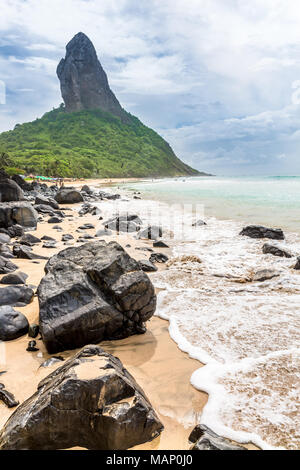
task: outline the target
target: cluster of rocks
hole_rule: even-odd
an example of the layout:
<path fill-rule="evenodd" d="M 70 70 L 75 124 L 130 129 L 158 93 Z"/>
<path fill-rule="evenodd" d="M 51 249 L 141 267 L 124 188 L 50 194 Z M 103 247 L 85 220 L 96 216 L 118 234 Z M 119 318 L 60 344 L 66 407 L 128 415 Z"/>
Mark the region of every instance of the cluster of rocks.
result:
<path fill-rule="evenodd" d="M 285 240 L 284 232 L 280 229 L 275 229 L 257 225 L 251 225 L 244 228 L 240 233 L 241 236 L 246 236 L 250 238 L 258 239 Z M 277 257 L 292 258 L 295 256 L 291 252 L 284 247 L 277 245 L 269 243 L 265 243 L 262 248 L 262 252 L 265 254 L 270 254 Z M 252 280 L 257 281 L 263 281 L 271 279 L 275 277 L 279 276 L 279 274 L 272 270 L 262 270 L 257 272 L 254 276 Z M 296 270 L 300 270 L 300 257 L 298 257 L 296 265 L 292 267 Z"/>
<path fill-rule="evenodd" d="M 117 358 L 105 352 L 97 346 L 88 345 L 39 383 L 37 392 L 22 404 L 9 419 L 0 433 L 0 450 L 44 450 L 67 449 L 77 446 L 95 450 L 122 450 L 152 440 L 162 432 L 163 426 L 143 391 Z"/>
<path fill-rule="evenodd" d="M 38 222 L 46 219 L 50 223 L 59 224 L 66 215 L 60 204 L 83 203 L 79 215 L 91 214 L 96 215 L 101 211 L 92 203 L 100 200 L 120 197 L 102 192 L 96 193 L 84 186 L 80 192 L 72 188 L 59 189 L 55 186 L 28 184 L 20 176 L 15 181 L 4 176 L 0 185 L 0 273 L 4 275 L 0 282 L 4 287 L 0 289 L 0 341 L 10 341 L 25 335 L 35 339 L 39 332 L 50 354 L 84 346 L 83 350 L 39 384 L 38 391 L 18 408 L 6 424 L 0 434 L 0 449 L 53 449 L 80 446 L 91 449 L 124 449 L 153 439 L 162 431 L 163 427 L 144 393 L 119 361 L 96 346 L 85 346 L 105 340 L 123 338 L 133 334 L 140 334 L 146 332 L 145 323 L 153 314 L 156 306 L 156 297 L 153 285 L 138 262 L 131 258 L 119 244 L 96 241 L 86 243 L 82 246 L 65 249 L 50 259 L 45 268 L 45 275 L 38 288 L 37 293 L 40 309 L 40 325 L 29 325 L 28 319 L 14 308 L 32 302 L 34 294 L 32 287 L 26 285 L 27 275 L 19 271 L 13 260 L 19 258 L 32 260 L 49 258 L 35 253 L 32 248 L 42 243 L 45 248 L 56 248 L 56 240 L 46 235 L 40 239 L 26 231 L 36 229 Z M 11 407 L 19 405 L 13 395 L 0 383 L 0 400 Z M 85 232 L 95 228 L 93 224 L 82 224 L 78 229 L 82 243 L 94 237 Z M 27 352 L 38 351 L 37 342 L 33 339 L 28 342 Z M 61 358 L 51 357 L 42 367 L 61 362 Z M 63 234 L 62 239 L 66 244 L 74 239 L 72 234 Z M 88 367 L 88 377 L 83 379 L 84 367 Z M 59 225 L 52 227 L 60 230 Z"/>

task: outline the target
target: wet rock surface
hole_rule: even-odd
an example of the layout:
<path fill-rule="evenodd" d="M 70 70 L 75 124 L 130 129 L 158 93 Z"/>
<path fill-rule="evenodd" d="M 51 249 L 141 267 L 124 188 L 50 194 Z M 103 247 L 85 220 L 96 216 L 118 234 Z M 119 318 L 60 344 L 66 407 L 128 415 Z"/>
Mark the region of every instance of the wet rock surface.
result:
<path fill-rule="evenodd" d="M 42 280 L 38 289 L 38 294 L 40 309 L 40 330 L 44 341 L 49 352 L 53 353 L 82 346 L 91 343 L 97 343 L 105 339 L 117 339 L 126 337 L 133 334 L 145 332 L 144 322 L 150 319 L 156 308 L 156 298 L 153 285 L 148 277 L 140 268 L 138 262 L 131 258 L 119 244 L 115 242 L 96 241 L 87 243 L 79 247 L 71 247 L 64 250 L 50 259 L 45 268 L 46 275 Z"/>
<path fill-rule="evenodd" d="M 10 305 L 17 306 L 23 306 L 29 304 L 32 300 L 34 294 L 33 290 L 29 287 L 25 286 L 8 286 L 0 289 L 0 306 L 6 306 Z"/>
<path fill-rule="evenodd" d="M 28 449 L 41 450 L 65 449 L 77 446 L 89 449 L 104 450 L 126 449 L 151 440 L 160 434 L 163 427 L 143 391 L 118 359 L 96 346 L 89 345 L 84 348 L 72 358 L 39 383 L 37 392 L 22 404 L 9 419 L 0 433 L 0 450 L 24 450 Z"/>
<path fill-rule="evenodd" d="M 85 109 L 94 109 L 98 108 L 111 113 L 126 120 L 129 120 L 127 113 L 123 110 L 114 94 L 109 87 L 107 76 L 98 59 L 94 46 L 88 37 L 84 34 L 80 32 L 74 36 L 72 40 L 66 45 L 66 54 L 65 58 L 61 60 L 57 68 L 57 74 L 60 81 L 61 91 L 65 104 L 67 112 L 77 111 Z"/>
<path fill-rule="evenodd" d="M 27 320 L 25 316 L 19 312 L 18 312 L 10 306 L 7 305 L 0 307 L 0 341 L 7 341 L 16 339 L 24 335 L 28 332 L 29 325 Z"/>
<path fill-rule="evenodd" d="M 244 447 L 233 444 L 230 440 L 223 438 L 215 433 L 205 425 L 197 425 L 189 436 L 189 441 L 195 444 L 192 448 L 192 450 L 229 450 L 233 451 L 242 450 L 246 450 Z"/>

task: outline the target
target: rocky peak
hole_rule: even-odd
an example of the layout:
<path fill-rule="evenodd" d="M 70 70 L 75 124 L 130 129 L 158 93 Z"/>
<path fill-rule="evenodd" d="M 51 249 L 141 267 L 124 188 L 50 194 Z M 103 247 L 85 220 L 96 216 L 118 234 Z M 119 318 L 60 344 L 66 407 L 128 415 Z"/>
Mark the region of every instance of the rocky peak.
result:
<path fill-rule="evenodd" d="M 98 59 L 96 51 L 91 41 L 84 33 L 80 32 L 74 36 L 72 40 L 66 45 L 66 54 L 65 58 L 61 60 L 57 68 L 57 74 L 60 81 L 61 91 L 67 112 L 79 111 L 86 109 L 94 109 L 98 108 L 111 113 L 124 119 L 128 118 L 126 113 L 123 109 L 109 86 L 107 76 Z"/>

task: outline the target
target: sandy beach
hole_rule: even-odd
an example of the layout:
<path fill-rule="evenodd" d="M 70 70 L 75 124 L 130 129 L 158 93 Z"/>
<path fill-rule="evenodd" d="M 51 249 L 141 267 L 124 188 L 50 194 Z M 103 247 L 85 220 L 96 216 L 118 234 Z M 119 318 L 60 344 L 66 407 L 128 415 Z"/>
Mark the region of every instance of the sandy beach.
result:
<path fill-rule="evenodd" d="M 168 330 L 168 322 L 154 316 L 147 324 L 147 331 L 145 335 L 134 336 L 118 341 L 103 342 L 99 345 L 106 351 L 120 358 L 124 365 L 144 390 L 165 427 L 164 433 L 152 442 L 136 447 L 140 449 L 190 449 L 188 440 L 189 433 L 198 422 L 201 411 L 207 400 L 207 395 L 196 390 L 190 383 L 191 374 L 199 367 L 199 362 L 189 358 L 187 354 L 183 353 L 171 339 Z M 40 364 L 50 357 L 47 352 L 41 340 L 37 341 L 38 352 L 27 352 L 26 349 L 29 339 L 27 335 L 15 340 L 1 344 L 5 351 L 6 363 L 0 365 L 0 371 L 8 371 L 1 376 L 1 381 L 9 391 L 13 393 L 17 399 L 21 403 L 34 393 L 39 382 L 60 364 L 45 368 L 40 368 Z M 46 234 L 58 240 L 57 248 L 53 249 L 42 248 L 41 244 L 33 248 L 33 252 L 46 256 L 51 256 L 65 248 L 61 238 L 62 232 L 57 232 L 46 221 L 38 224 L 37 230 L 31 233 L 40 238 Z M 45 260 L 34 261 L 18 259 L 14 261 L 20 270 L 28 274 L 27 284 L 37 287 L 44 273 Z M 129 235 L 118 236 L 114 235 L 104 238 L 108 241 L 117 240 L 134 259 L 146 259 L 149 254 L 135 249 L 138 247 L 152 247 L 152 242 L 135 240 Z M 66 213 L 72 218 L 66 217 L 60 225 L 64 233 L 72 233 L 76 239 L 76 228 L 85 223 L 95 223 L 98 217 L 90 215 L 79 217 L 77 205 L 72 205 Z M 17 309 L 27 317 L 30 324 L 37 323 L 39 314 L 38 301 L 35 295 L 33 302 L 25 307 Z M 0 427 L 2 427 L 14 410 L 8 408 L 0 401 Z M 86 184 L 98 186 L 104 183 L 100 180 L 73 183 L 77 187 Z M 60 354 L 66 359 L 72 356 L 76 351 L 72 350 Z M 94 235 L 95 229 L 88 232 Z M 164 248 L 163 253 L 169 252 Z M 117 179 L 114 183 L 121 182 Z M 164 269 L 160 264 L 159 269 Z"/>

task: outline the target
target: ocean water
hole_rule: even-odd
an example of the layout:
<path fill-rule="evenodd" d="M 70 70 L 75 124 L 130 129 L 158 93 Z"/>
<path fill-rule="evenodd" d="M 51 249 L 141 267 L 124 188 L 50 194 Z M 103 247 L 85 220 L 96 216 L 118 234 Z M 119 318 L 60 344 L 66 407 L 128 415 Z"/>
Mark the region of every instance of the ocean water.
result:
<path fill-rule="evenodd" d="M 127 186 L 137 191 L 142 191 L 144 197 L 170 203 L 174 202 L 198 204 L 203 205 L 205 215 L 228 220 L 241 220 L 245 222 L 279 226 L 285 229 L 296 231 L 300 231 L 300 176 L 284 177 L 273 176 L 269 177 L 201 177 L 169 179 L 142 182 Z"/>
<path fill-rule="evenodd" d="M 152 274 L 152 281 L 160 290 L 156 315 L 169 321 L 170 335 L 182 350 L 205 365 L 194 372 L 190 380 L 193 386 L 208 393 L 209 399 L 201 417 L 201 422 L 220 434 L 240 442 L 251 442 L 265 449 L 300 449 L 300 272 L 293 269 L 300 252 L 299 208 L 300 204 L 300 178 L 192 178 L 175 180 L 148 181 L 124 186 L 125 193 L 141 192 L 143 200 L 126 201 L 126 197 L 119 201 L 104 203 L 108 213 L 138 213 L 146 225 L 149 220 L 166 228 L 164 237 L 172 249 L 172 255 L 166 270 Z M 293 258 L 281 258 L 263 254 L 262 248 L 266 240 L 255 240 L 239 235 L 242 227 L 250 223 L 257 223 L 285 229 L 286 240 L 271 242 L 290 251 Z M 253 282 L 253 273 L 263 269 L 273 269 L 274 277 L 264 282 Z M 202 217 L 208 225 L 195 227 L 192 225 L 199 217 L 198 205 L 203 206 Z"/>

